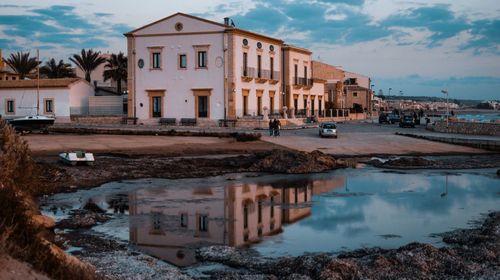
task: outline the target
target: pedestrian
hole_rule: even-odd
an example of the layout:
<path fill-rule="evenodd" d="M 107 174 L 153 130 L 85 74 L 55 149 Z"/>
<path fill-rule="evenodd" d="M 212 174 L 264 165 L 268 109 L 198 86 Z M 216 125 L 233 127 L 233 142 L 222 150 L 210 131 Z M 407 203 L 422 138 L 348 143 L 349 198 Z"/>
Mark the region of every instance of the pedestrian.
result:
<path fill-rule="evenodd" d="M 273 136 L 277 136 L 277 130 L 276 132 L 277 128 L 277 120 L 275 119 L 273 119 L 272 127 L 273 129 Z"/>
<path fill-rule="evenodd" d="M 277 118 L 276 123 L 276 133 L 277 135 L 275 136 L 280 136 L 280 134 L 281 124 L 279 120 Z"/>
<path fill-rule="evenodd" d="M 269 136 L 273 136 L 274 132 L 274 123 L 272 119 L 270 119 L 269 122 Z"/>

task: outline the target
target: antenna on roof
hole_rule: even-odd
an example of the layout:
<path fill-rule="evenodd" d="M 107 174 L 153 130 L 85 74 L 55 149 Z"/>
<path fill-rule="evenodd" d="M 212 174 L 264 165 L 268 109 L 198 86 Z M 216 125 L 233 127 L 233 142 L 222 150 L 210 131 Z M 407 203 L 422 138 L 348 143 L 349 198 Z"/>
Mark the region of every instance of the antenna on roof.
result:
<path fill-rule="evenodd" d="M 234 21 L 231 19 L 231 26 L 234 27 L 235 27 Z"/>
<path fill-rule="evenodd" d="M 320 61 L 321 61 L 321 58 L 318 54 L 317 60 Z"/>

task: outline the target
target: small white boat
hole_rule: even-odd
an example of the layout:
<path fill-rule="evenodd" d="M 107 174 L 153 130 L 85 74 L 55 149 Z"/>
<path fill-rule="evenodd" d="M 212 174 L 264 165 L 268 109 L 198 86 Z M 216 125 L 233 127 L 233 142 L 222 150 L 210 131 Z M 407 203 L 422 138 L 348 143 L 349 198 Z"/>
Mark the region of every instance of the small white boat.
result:
<path fill-rule="evenodd" d="M 93 154 L 91 153 L 86 152 L 82 151 L 73 151 L 69 152 L 64 152 L 59 154 L 59 160 L 63 162 L 64 163 L 74 166 L 78 164 L 79 163 L 84 163 L 88 165 L 93 165 L 93 164 L 95 160 Z"/>

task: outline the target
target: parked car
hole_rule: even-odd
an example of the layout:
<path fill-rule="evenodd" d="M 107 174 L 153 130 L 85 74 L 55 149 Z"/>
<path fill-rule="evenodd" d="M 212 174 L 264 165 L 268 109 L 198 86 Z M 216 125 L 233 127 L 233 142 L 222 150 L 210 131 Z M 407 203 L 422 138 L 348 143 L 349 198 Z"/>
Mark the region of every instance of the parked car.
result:
<path fill-rule="evenodd" d="M 322 137 L 332 137 L 337 138 L 337 128 L 335 123 L 331 122 L 323 122 L 325 123 L 320 123 L 319 128 L 319 136 Z"/>
<path fill-rule="evenodd" d="M 390 123 L 388 117 L 388 115 L 384 113 L 381 113 L 379 116 L 379 124 L 388 123 Z"/>
<path fill-rule="evenodd" d="M 415 126 L 415 120 L 413 116 L 402 116 L 400 121 L 399 124 L 400 127 L 410 127 L 414 128 Z"/>
<path fill-rule="evenodd" d="M 393 124 L 400 121 L 400 116 L 398 114 L 390 113 L 387 117 L 389 122 L 392 124 Z"/>

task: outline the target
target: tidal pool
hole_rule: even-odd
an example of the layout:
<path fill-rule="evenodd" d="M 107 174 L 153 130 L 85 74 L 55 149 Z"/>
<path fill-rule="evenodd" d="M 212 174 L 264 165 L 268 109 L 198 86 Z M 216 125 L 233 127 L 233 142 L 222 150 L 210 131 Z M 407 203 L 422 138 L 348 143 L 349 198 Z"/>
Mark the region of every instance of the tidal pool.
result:
<path fill-rule="evenodd" d="M 210 178 L 173 180 L 161 179 L 147 179 L 112 182 L 91 190 L 80 191 L 70 194 L 58 194 L 43 201 L 43 212 L 58 219 L 64 218 L 70 209 L 80 208 L 90 199 L 113 215 L 113 219 L 92 229 L 96 232 L 127 241 L 147 253 L 179 266 L 186 266 L 195 263 L 194 248 L 216 244 L 252 248 L 264 256 L 300 255 L 309 252 L 325 252 L 330 253 L 367 247 L 395 248 L 414 241 L 431 243 L 440 247 L 440 239 L 435 234 L 459 228 L 466 228 L 483 213 L 500 209 L 500 182 L 493 169 L 468 171 L 413 171 L 397 172 L 372 168 L 363 168 L 308 175 L 264 175 L 248 174 L 228 175 Z"/>

